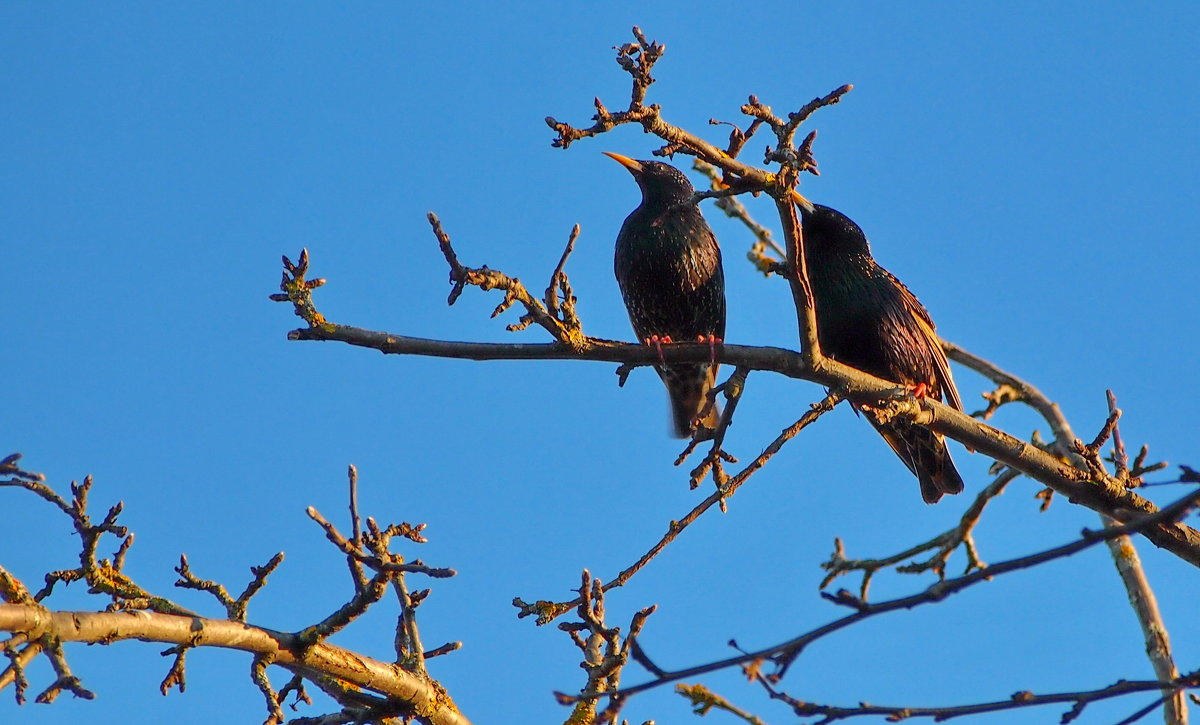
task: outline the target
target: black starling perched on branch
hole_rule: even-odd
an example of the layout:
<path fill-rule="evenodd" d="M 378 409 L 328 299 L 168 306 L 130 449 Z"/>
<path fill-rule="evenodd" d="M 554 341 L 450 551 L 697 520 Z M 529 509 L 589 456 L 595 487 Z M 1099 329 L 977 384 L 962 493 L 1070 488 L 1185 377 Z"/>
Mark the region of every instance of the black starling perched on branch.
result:
<path fill-rule="evenodd" d="M 725 294 L 721 254 L 715 237 L 695 203 L 686 203 L 695 191 L 685 175 L 675 167 L 656 161 L 639 161 L 614 153 L 604 152 L 629 170 L 642 190 L 642 202 L 626 219 L 617 238 L 615 252 L 615 272 L 634 331 L 640 341 L 657 347 L 670 342 L 707 342 L 714 347 L 724 338 L 726 318 Z M 688 438 L 698 425 L 713 429 L 719 420 L 716 405 L 707 406 L 707 395 L 715 381 L 718 366 L 714 363 L 657 365 L 656 369 L 666 386 L 671 400 L 675 435 Z"/>
<path fill-rule="evenodd" d="M 801 210 L 806 263 L 815 304 L 818 338 L 824 354 L 842 363 L 884 379 L 914 387 L 920 395 L 925 392 L 961 411 L 962 405 L 950 373 L 949 365 L 927 311 L 906 287 L 872 258 L 867 238 L 857 224 L 833 208 L 801 201 L 797 194 L 797 203 Z M 871 422 L 903 462 L 918 477 L 924 502 L 935 503 L 945 494 L 957 494 L 964 488 L 942 436 L 922 426 Z"/>

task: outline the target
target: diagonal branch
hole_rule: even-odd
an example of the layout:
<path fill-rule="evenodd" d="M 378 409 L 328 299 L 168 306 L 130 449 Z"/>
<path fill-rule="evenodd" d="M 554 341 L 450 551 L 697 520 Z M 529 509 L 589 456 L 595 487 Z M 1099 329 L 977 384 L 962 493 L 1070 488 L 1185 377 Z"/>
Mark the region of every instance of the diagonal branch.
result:
<path fill-rule="evenodd" d="M 1112 479 L 1122 486 L 1133 487 L 1141 484 L 1140 476 L 1163 465 L 1142 466 L 1149 448 L 1143 447 L 1131 473 L 1118 427 L 1121 414 L 1112 391 L 1107 392 L 1110 415 L 1092 445 L 1081 447 L 1069 423 L 1057 405 L 1033 385 L 985 360 L 943 340 L 943 344 L 948 356 L 987 377 L 1000 386 L 991 398 L 990 411 L 1004 402 L 1023 402 L 1036 410 L 1049 424 L 1055 436 L 1052 447 L 1078 468 L 1085 468 L 1099 476 Z M 1159 680 L 1167 681 L 1178 677 L 1179 673 L 1172 654 L 1167 629 L 1132 539 L 1124 536 L 1108 540 L 1107 545 L 1142 631 L 1147 654 Z M 1182 691 L 1165 695 L 1164 717 L 1168 725 L 1186 725 L 1188 717 Z M 1114 442 L 1113 460 L 1116 468 L 1115 476 L 1108 476 L 1100 459 L 1100 448 L 1110 435 Z M 1101 522 L 1108 527 L 1116 521 L 1109 513 L 1100 510 Z"/>
<path fill-rule="evenodd" d="M 802 352 L 806 366 L 816 371 L 820 370 L 825 360 L 818 340 L 814 298 L 807 268 L 802 226 L 794 203 L 789 198 L 775 200 L 783 227 L 787 257 L 787 277 L 791 290 L 796 311 Z"/>
<path fill-rule="evenodd" d="M 86 476 L 82 483 L 71 482 L 72 501 L 68 502 L 40 479 L 26 477 L 0 481 L 0 487 L 17 487 L 26 489 L 56 506 L 70 518 L 81 543 L 78 568 L 57 571 L 46 574 L 44 587 L 33 598 L 40 602 L 50 596 L 57 582 L 86 581 L 90 589 L 111 596 L 115 607 L 129 607 L 181 614 L 191 613 L 164 597 L 154 595 L 141 587 L 119 570 L 128 547 L 128 529 L 116 523 L 124 505 L 119 502 L 109 509 L 100 523 L 94 524 L 87 510 L 88 498 L 93 482 L 92 476 Z M 105 533 L 124 539 L 116 560 L 99 559 L 97 555 L 100 540 Z"/>
<path fill-rule="evenodd" d="M 687 514 L 680 519 L 671 521 L 665 534 L 637 561 L 603 586 L 604 591 L 622 586 L 680 535 L 689 526 L 714 505 L 723 505 L 739 488 L 789 441 L 835 406 L 843 398 L 835 391 L 814 405 L 798 420 L 780 433 L 774 441 L 742 470 L 698 504 Z M 537 625 L 543 625 L 580 605 L 581 598 L 559 603 L 540 600 L 530 604 L 517 597 L 512 604 L 519 609 L 518 617 L 537 616 Z"/>
<path fill-rule="evenodd" d="M 779 670 L 771 678 L 779 679 L 808 645 L 833 633 L 868 618 L 894 611 L 911 608 L 940 601 L 951 595 L 984 581 L 989 581 L 998 576 L 1028 568 L 1077 553 L 1101 542 L 1185 516 L 1200 500 L 1200 490 L 1196 490 L 1158 511 L 1130 523 L 1095 531 L 1085 530 L 1080 538 L 1067 544 L 1015 559 L 1000 562 L 957 578 L 940 581 L 917 594 L 877 603 L 864 602 L 850 595 L 839 599 L 837 603 L 852 607 L 855 612 L 784 642 L 756 651 L 702 665 L 675 671 L 658 671 L 656 679 L 623 689 L 618 693 L 627 696 L 680 680 L 759 660 L 772 660 Z M 1156 681 L 1156 688 L 1162 685 Z"/>
<path fill-rule="evenodd" d="M 767 276 L 773 273 L 785 273 L 786 269 L 782 262 L 786 257 L 786 252 L 774 239 L 771 230 L 759 223 L 749 213 L 745 206 L 734 195 L 718 197 L 715 205 L 729 217 L 741 221 L 750 231 L 756 240 L 747 254 L 748 258 L 760 272 Z M 698 159 L 693 162 L 693 168 L 708 177 L 717 190 L 723 185 L 716 168 Z"/>

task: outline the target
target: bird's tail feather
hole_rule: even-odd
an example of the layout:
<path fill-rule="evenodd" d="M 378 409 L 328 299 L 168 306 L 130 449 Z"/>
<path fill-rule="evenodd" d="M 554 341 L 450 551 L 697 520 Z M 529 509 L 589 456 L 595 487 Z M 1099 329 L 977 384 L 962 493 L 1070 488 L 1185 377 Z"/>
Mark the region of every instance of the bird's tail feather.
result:
<path fill-rule="evenodd" d="M 720 417 L 720 410 L 715 401 L 709 406 L 708 394 L 715 383 L 717 367 L 709 364 L 679 364 L 658 367 L 658 371 L 667 388 L 671 403 L 674 436 L 681 438 L 690 438 L 697 425 L 715 430 Z"/>
<path fill-rule="evenodd" d="M 920 426 L 893 424 L 875 425 L 878 431 L 897 455 L 919 480 L 923 499 L 927 503 L 935 503 L 945 494 L 956 494 L 962 492 L 964 487 L 963 481 L 955 466 L 942 436 Z"/>

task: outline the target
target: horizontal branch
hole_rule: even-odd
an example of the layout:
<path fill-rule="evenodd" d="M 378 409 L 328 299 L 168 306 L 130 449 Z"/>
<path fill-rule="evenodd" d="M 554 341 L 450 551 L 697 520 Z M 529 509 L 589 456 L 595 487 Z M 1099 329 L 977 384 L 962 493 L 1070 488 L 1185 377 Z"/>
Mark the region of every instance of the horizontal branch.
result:
<path fill-rule="evenodd" d="M 1021 440 L 928 397 L 917 399 L 901 387 L 828 359 L 819 360 L 819 367 L 809 367 L 800 353 L 777 347 L 722 345 L 714 352 L 720 363 L 767 371 L 845 391 L 846 397 L 855 400 L 879 400 L 888 415 L 926 426 L 1018 470 L 1077 503 L 1121 522 L 1157 510 L 1153 503 L 1131 491 L 1124 489 L 1115 478 L 1080 469 L 1027 441 Z M 329 323 L 320 326 L 289 331 L 289 340 L 337 341 L 386 353 L 478 360 L 583 360 L 634 365 L 651 365 L 660 362 L 658 351 L 647 346 L 587 337 L 576 350 L 562 343 L 482 343 L 430 340 Z M 1200 567 L 1200 532 L 1179 522 L 1164 522 L 1141 532 L 1150 542 Z M 708 362 L 713 352 L 706 344 L 689 343 L 666 346 L 661 350 L 664 362 Z"/>
<path fill-rule="evenodd" d="M 1062 723 L 1072 722 L 1091 703 L 1142 692 L 1148 692 L 1162 689 L 1181 693 L 1186 689 L 1200 687 L 1200 671 L 1166 681 L 1152 680 L 1121 680 L 1109 686 L 1088 691 L 1039 694 L 1020 690 L 1007 699 L 969 705 L 937 707 L 887 706 L 862 703 L 856 707 L 820 705 L 815 703 L 794 701 L 790 697 L 775 695 L 792 706 L 794 714 L 804 717 L 824 716 L 814 725 L 822 725 L 849 718 L 867 716 L 886 717 L 890 722 L 913 718 L 930 718 L 936 723 L 960 717 L 1056 704 L 1073 703 L 1073 707 L 1058 719 Z M 1157 708 L 1160 702 L 1154 702 L 1150 710 Z"/>
<path fill-rule="evenodd" d="M 335 341 L 377 350 L 385 354 L 411 355 L 480 361 L 497 360 L 580 360 L 647 366 L 660 364 L 659 352 L 648 346 L 589 337 L 581 348 L 575 349 L 560 343 L 491 343 L 448 341 L 406 336 L 345 325 L 329 324 L 322 327 L 296 329 L 287 333 L 290 341 Z M 734 364 L 741 360 L 756 369 L 773 371 L 790 377 L 804 378 L 803 367 L 798 353 L 782 348 L 725 345 L 717 349 L 718 361 Z M 662 362 L 710 362 L 712 351 L 707 343 L 678 343 L 662 347 Z"/>
<path fill-rule="evenodd" d="M 0 604 L 0 630 L 40 637 L 49 634 L 64 642 L 111 643 L 118 640 L 133 639 L 177 645 L 223 647 L 266 656 L 275 663 L 297 673 L 316 676 L 325 674 L 407 704 L 436 725 L 469 725 L 469 721 L 451 705 L 432 685 L 395 665 L 359 655 L 349 650 L 323 643 L 303 648 L 294 635 L 227 620 L 216 620 L 143 611 L 107 612 L 68 611 L 52 612 L 35 605 Z"/>

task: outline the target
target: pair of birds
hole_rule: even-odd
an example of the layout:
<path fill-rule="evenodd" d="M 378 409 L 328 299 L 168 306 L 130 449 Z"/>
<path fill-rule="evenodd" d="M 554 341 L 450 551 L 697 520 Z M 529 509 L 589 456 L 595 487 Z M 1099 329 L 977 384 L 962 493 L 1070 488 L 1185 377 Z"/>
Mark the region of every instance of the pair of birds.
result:
<path fill-rule="evenodd" d="M 818 338 L 825 356 L 884 379 L 915 387 L 962 410 L 945 355 L 926 309 L 900 281 L 874 261 L 866 237 L 857 224 L 832 208 L 808 202 L 797 195 L 802 218 L 806 265 L 814 297 Z M 696 204 L 687 202 L 695 191 L 686 176 L 675 167 L 656 161 L 639 161 L 614 153 L 604 152 L 630 171 L 642 191 L 642 202 L 626 219 L 616 240 L 615 272 L 634 330 L 640 341 L 657 345 L 671 342 L 720 341 L 725 335 L 726 305 L 720 247 Z M 924 501 L 935 504 L 944 494 L 960 493 L 964 485 L 941 436 L 923 427 L 891 422 L 880 423 L 868 416 L 875 428 L 919 481 Z M 716 405 L 708 405 L 707 395 L 716 380 L 716 363 L 657 365 L 671 399 L 675 431 L 680 438 L 690 436 L 698 425 L 712 429 L 717 423 Z"/>

